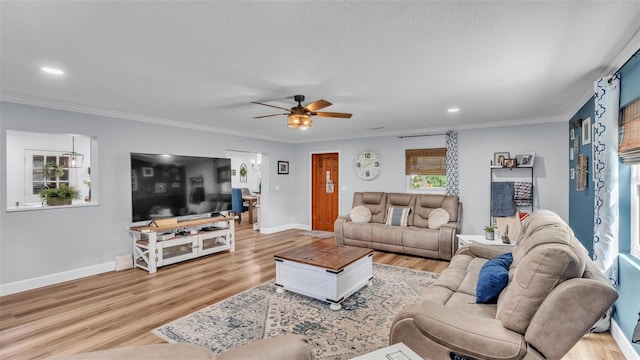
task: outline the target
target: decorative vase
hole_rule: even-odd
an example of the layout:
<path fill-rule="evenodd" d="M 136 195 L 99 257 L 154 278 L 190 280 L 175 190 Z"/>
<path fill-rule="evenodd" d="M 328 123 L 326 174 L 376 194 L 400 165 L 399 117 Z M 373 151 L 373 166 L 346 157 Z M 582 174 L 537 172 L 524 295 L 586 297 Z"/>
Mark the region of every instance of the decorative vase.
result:
<path fill-rule="evenodd" d="M 486 232 L 485 235 L 486 240 L 494 240 L 494 232 Z"/>

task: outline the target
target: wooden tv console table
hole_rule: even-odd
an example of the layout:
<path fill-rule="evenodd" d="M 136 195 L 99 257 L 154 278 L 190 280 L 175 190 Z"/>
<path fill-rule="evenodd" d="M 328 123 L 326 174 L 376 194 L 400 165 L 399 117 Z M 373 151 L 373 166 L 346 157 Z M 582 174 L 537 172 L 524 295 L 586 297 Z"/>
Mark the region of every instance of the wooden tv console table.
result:
<path fill-rule="evenodd" d="M 130 227 L 130 232 L 133 240 L 134 266 L 146 270 L 151 274 L 156 272 L 159 267 L 199 257 L 227 250 L 231 252 L 235 252 L 235 216 L 224 217 L 220 216 L 157 225 L 135 226 Z"/>

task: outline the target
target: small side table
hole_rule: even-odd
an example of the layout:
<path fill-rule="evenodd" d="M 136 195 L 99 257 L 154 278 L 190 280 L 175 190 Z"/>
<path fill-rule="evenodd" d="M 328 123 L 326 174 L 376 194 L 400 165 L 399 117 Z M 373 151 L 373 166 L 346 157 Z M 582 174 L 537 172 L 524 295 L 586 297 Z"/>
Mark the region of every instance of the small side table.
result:
<path fill-rule="evenodd" d="M 473 243 L 477 243 L 482 244 L 494 246 L 500 246 L 513 247 L 514 245 L 513 243 L 509 244 L 504 244 L 501 240 L 495 239 L 497 240 L 487 240 L 484 235 L 477 235 L 457 234 L 458 242 L 458 247 L 459 247 Z"/>

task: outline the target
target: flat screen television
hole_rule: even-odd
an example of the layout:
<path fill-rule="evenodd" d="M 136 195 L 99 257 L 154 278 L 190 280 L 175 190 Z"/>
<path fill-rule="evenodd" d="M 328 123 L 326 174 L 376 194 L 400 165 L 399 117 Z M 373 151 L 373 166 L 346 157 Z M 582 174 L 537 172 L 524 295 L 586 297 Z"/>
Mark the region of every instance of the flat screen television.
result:
<path fill-rule="evenodd" d="M 132 222 L 150 221 L 163 218 L 178 217 L 179 220 L 209 216 L 231 209 L 231 160 L 227 158 L 217 158 L 153 154 L 131 153 L 131 182 Z"/>

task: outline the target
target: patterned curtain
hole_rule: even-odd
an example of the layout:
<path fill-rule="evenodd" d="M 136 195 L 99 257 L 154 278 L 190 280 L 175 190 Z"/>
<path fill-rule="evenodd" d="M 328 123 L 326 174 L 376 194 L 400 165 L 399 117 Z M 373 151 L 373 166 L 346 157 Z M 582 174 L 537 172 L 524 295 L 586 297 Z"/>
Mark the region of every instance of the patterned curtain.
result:
<path fill-rule="evenodd" d="M 459 195 L 458 167 L 458 154 L 457 131 L 448 131 L 446 134 L 446 187 L 447 195 Z"/>
<path fill-rule="evenodd" d="M 614 286 L 617 285 L 618 277 L 617 259 L 618 253 L 618 200 L 619 196 L 618 187 L 618 130 L 620 79 L 619 73 L 600 79 L 594 83 L 595 97 L 595 118 L 592 141 L 593 151 L 594 209 L 593 261 Z M 608 330 L 610 325 L 611 308 L 595 326 L 590 330 L 598 332 Z"/>

